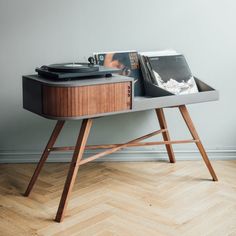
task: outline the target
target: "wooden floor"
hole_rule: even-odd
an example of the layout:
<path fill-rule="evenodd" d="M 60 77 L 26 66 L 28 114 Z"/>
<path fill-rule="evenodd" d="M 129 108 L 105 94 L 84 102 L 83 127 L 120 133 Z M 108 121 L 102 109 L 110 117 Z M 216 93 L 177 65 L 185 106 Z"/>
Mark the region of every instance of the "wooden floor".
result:
<path fill-rule="evenodd" d="M 212 161 L 220 182 L 210 182 L 210 175 L 202 161 L 180 161 L 175 164 L 164 162 L 140 162 L 136 163 L 126 162 L 93 163 L 85 165 L 80 168 L 76 184 L 68 206 L 68 210 L 64 222 L 60 223 L 53 222 L 57 209 L 69 164 L 46 164 L 30 197 L 28 198 L 22 196 L 35 167 L 35 164 L 0 164 L 0 236 L 17 235 L 62 235 L 71 236 L 75 235 L 90 236 L 108 236 L 113 235 L 126 236 L 157 236 L 174 235 L 203 236 L 208 235 L 217 236 L 236 235 L 236 161 Z"/>

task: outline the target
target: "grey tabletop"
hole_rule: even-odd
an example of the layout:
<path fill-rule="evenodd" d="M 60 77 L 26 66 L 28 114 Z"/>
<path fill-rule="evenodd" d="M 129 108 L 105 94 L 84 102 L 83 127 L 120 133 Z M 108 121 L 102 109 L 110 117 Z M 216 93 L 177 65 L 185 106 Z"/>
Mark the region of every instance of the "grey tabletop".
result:
<path fill-rule="evenodd" d="M 47 118 L 58 120 L 75 120 L 87 118 L 99 117 L 118 114 L 148 110 L 160 108 L 170 107 L 190 104 L 207 102 L 214 101 L 219 99 L 219 92 L 199 79 L 195 78 L 199 91 L 198 93 L 182 95 L 159 96 L 158 93 L 156 97 L 146 96 L 133 97 L 131 109 L 115 112 L 105 113 L 86 116 L 74 117 L 54 117 L 44 116 Z M 118 75 L 114 75 L 109 78 L 95 78 L 91 79 L 87 78 L 78 80 L 62 81 L 49 80 L 44 78 L 37 75 L 27 75 L 29 76 L 24 76 L 25 78 L 40 82 L 48 86 L 69 87 L 90 85 L 119 82 L 130 81 L 133 83 L 133 78 Z"/>
<path fill-rule="evenodd" d="M 94 78 L 88 77 L 83 79 L 75 80 L 77 79 L 63 80 L 47 79 L 43 77 L 36 75 L 30 75 L 22 76 L 28 79 L 31 79 L 42 83 L 48 86 L 67 87 L 72 87 L 90 85 L 103 84 L 129 81 L 133 81 L 133 78 L 119 75 L 114 74 L 112 77 L 108 77 Z"/>

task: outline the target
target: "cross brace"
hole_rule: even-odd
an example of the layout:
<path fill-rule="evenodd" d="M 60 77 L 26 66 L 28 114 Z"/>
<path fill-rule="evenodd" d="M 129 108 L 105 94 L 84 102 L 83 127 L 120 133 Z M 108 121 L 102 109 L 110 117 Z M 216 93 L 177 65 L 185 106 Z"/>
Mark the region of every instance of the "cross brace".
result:
<path fill-rule="evenodd" d="M 196 144 L 209 171 L 214 181 L 218 180 L 213 168 L 212 167 L 205 150 L 198 135 L 190 116 L 185 105 L 183 105 L 178 107 L 183 118 L 191 134 L 193 139 L 187 140 L 175 140 L 177 141 L 170 140 L 170 138 L 165 118 L 163 108 L 156 109 L 157 116 L 160 126 L 160 130 L 158 130 L 127 142 L 122 144 L 115 144 L 93 145 L 86 145 L 87 140 L 89 135 L 92 124 L 92 119 L 87 119 L 83 120 L 78 138 L 75 146 L 54 147 L 56 140 L 61 130 L 64 125 L 65 121 L 58 121 L 47 144 L 40 160 L 31 179 L 27 189 L 24 195 L 28 197 L 34 185 L 43 166 L 47 159 L 50 152 L 61 151 L 68 151 L 72 150 L 74 151 L 69 170 L 60 202 L 56 216 L 55 221 L 60 222 L 63 220 L 67 206 L 69 197 L 71 193 L 77 174 L 79 166 L 102 157 L 109 154 L 116 152 L 124 148 L 131 147 L 142 146 L 165 145 L 171 163 L 175 163 L 175 158 L 172 146 L 172 144 L 195 143 Z M 96 149 L 108 149 L 106 150 L 91 156 L 85 159 L 81 159 L 85 150 L 94 150 Z M 144 140 L 158 134 L 162 134 L 164 141 L 152 142 L 141 142 Z"/>

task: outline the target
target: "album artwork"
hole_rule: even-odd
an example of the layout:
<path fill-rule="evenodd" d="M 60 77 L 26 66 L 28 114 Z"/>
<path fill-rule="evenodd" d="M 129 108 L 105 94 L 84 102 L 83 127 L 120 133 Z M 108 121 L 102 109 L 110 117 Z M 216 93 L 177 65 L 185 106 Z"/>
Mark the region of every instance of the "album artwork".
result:
<path fill-rule="evenodd" d="M 140 53 L 140 57 L 141 67 L 144 77 L 145 81 L 148 81 L 148 83 L 151 83 L 174 94 L 178 95 L 185 94 L 196 93 L 198 92 L 198 88 L 185 58 L 184 55 L 178 53 L 174 51 L 159 51 L 155 52 L 148 52 Z"/>
<path fill-rule="evenodd" d="M 117 52 L 106 52 L 94 53 L 94 56 L 97 64 L 100 65 L 108 67 L 121 69 L 121 71 L 119 74 L 126 76 L 133 77 L 134 79 L 134 96 L 140 96 L 144 95 L 143 82 L 142 74 L 140 70 L 140 68 L 137 51 L 119 51 Z"/>

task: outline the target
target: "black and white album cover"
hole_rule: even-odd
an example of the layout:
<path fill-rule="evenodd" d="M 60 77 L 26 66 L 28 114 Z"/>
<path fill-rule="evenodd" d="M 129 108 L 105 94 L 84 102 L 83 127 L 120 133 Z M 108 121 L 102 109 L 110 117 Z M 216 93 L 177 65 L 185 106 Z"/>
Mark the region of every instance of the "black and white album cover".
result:
<path fill-rule="evenodd" d="M 159 51 L 153 52 L 140 53 L 140 56 L 142 64 L 142 70 L 144 74 L 145 72 L 146 77 L 145 79 L 152 83 L 157 85 L 162 88 L 176 95 L 194 93 L 199 92 L 194 78 L 191 72 L 184 55 L 178 53 L 174 51 Z"/>

